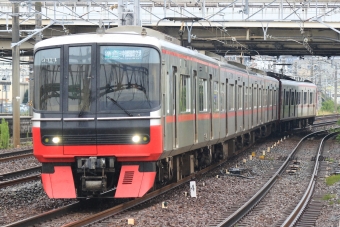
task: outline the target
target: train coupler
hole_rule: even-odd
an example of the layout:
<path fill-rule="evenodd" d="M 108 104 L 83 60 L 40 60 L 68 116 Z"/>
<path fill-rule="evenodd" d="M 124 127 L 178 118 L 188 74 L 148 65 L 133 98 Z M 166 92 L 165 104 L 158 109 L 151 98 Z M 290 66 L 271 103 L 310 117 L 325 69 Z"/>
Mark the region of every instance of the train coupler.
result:
<path fill-rule="evenodd" d="M 83 176 L 81 177 L 82 183 L 82 191 L 106 191 L 107 189 L 107 177 L 105 176 Z"/>

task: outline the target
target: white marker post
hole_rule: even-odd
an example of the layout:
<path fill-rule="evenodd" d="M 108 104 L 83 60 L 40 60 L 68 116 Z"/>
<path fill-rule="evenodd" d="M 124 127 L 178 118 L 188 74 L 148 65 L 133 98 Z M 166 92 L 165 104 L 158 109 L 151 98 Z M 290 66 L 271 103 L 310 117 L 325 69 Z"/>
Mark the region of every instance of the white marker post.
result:
<path fill-rule="evenodd" d="M 190 181 L 190 193 L 191 197 L 196 197 L 196 182 L 194 181 Z"/>

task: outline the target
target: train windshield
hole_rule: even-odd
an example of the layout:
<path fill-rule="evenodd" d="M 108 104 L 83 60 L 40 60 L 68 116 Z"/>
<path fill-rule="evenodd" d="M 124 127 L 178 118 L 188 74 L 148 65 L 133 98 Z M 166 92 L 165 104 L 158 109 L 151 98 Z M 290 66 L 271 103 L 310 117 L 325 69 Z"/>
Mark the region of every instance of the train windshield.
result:
<path fill-rule="evenodd" d="M 34 94 L 34 108 L 40 110 L 55 111 L 59 111 L 60 109 L 61 89 L 60 85 L 61 77 L 61 72 L 60 55 L 61 51 L 60 48 L 50 49 L 42 50 L 36 53 L 34 60 L 34 68 L 35 76 L 39 76 L 34 81 L 35 85 Z"/>
<path fill-rule="evenodd" d="M 61 48 L 39 50 L 35 55 L 34 65 L 35 77 L 34 109 L 48 111 L 61 111 L 61 100 L 63 96 L 67 101 L 67 111 L 78 112 L 80 117 L 85 112 L 93 111 L 97 105 L 97 111 L 101 112 L 118 113 L 124 112 L 131 116 L 134 111 L 144 110 L 148 111 L 159 107 L 160 103 L 160 55 L 155 49 L 147 47 L 115 46 L 102 46 L 98 49 L 93 45 L 64 48 L 69 53 L 68 62 L 60 61 L 61 57 Z M 68 70 L 68 75 L 62 76 L 64 70 L 66 66 Z M 96 55 L 91 54 L 93 50 L 100 50 Z M 94 60 L 92 56 L 99 56 L 99 60 Z M 61 84 L 65 84 L 66 88 L 62 88 Z"/>
<path fill-rule="evenodd" d="M 124 111 L 129 115 L 128 110 L 154 109 L 160 105 L 160 58 L 159 54 L 155 49 L 146 47 L 116 46 L 100 46 L 99 93 L 99 111 L 115 111 L 117 110 Z"/>

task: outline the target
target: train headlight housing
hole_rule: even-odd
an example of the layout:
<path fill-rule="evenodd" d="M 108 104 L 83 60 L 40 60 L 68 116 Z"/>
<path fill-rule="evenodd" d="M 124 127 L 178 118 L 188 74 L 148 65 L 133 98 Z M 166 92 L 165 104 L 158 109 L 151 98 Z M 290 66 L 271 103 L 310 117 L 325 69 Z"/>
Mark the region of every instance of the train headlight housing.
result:
<path fill-rule="evenodd" d="M 150 140 L 148 135 L 133 135 L 131 139 L 133 143 L 138 144 L 145 144 L 149 143 Z"/>
<path fill-rule="evenodd" d="M 44 136 L 42 139 L 42 143 L 45 145 L 60 145 L 61 141 L 61 137 L 57 136 Z"/>

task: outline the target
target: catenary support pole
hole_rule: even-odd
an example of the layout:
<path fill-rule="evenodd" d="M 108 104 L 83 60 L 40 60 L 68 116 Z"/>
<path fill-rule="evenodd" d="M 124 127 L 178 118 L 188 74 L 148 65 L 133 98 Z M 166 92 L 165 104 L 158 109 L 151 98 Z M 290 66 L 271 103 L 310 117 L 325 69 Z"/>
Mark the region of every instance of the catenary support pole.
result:
<path fill-rule="evenodd" d="M 13 147 L 20 147 L 20 76 L 19 72 L 20 66 L 20 57 L 19 52 L 21 46 L 17 45 L 12 48 L 12 98 L 13 120 Z M 13 3 L 12 6 L 12 43 L 16 43 L 19 42 L 19 3 Z"/>

